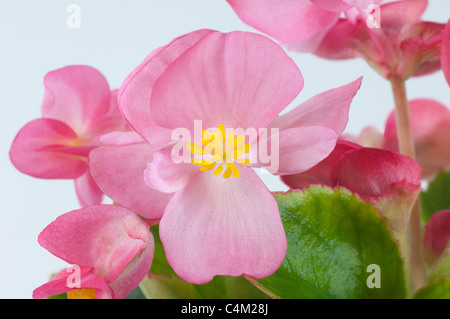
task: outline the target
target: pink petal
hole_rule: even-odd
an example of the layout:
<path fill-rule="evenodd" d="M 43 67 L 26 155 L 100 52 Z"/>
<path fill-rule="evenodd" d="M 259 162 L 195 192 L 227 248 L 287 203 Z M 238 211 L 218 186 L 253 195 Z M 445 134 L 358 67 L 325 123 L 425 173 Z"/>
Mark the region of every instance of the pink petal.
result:
<path fill-rule="evenodd" d="M 296 1 L 286 0 L 227 0 L 242 21 L 249 25 L 278 40 L 283 44 L 291 44 L 300 42 L 309 41 L 314 37 L 322 35 L 336 23 L 339 17 L 339 12 L 333 12 L 325 10 L 308 0 L 300 0 Z M 316 47 L 304 48 L 313 51 Z"/>
<path fill-rule="evenodd" d="M 441 59 L 441 64 L 444 75 L 449 86 L 450 86 L 450 19 L 446 25 L 445 31 L 442 34 L 442 40 Z"/>
<path fill-rule="evenodd" d="M 132 290 L 138 286 L 139 284 L 150 271 L 150 267 L 152 263 L 154 251 L 154 243 L 148 244 L 139 256 L 132 259 L 125 269 L 124 269 L 114 281 L 109 284 L 114 293 L 114 298 L 119 299 L 124 298 L 130 294 Z"/>
<path fill-rule="evenodd" d="M 86 173 L 74 180 L 77 197 L 81 207 L 84 207 L 94 205 L 101 204 L 103 199 L 103 193 L 97 185 L 89 171 L 86 172 Z"/>
<path fill-rule="evenodd" d="M 60 120 L 68 125 L 78 133 L 88 133 L 90 127 L 98 121 L 108 112 L 110 105 L 110 91 L 109 86 L 104 76 L 97 70 L 89 66 L 77 65 L 62 68 L 48 73 L 44 78 L 45 92 L 44 99 L 42 105 L 42 117 Z"/>
<path fill-rule="evenodd" d="M 381 10 L 381 26 L 385 32 L 395 33 L 399 33 L 406 25 L 413 24 L 419 21 L 422 15 L 425 11 L 428 4 L 428 0 L 402 0 L 383 4 L 380 8 Z"/>
<path fill-rule="evenodd" d="M 96 273 L 108 282 L 113 281 L 136 256 L 140 254 L 147 245 L 153 245 L 153 238 L 149 232 L 148 227 L 137 215 L 125 208 L 112 205 L 96 205 L 73 211 L 60 216 L 43 230 L 38 237 L 39 244 L 56 256 L 72 264 L 94 268 Z"/>
<path fill-rule="evenodd" d="M 361 85 L 362 77 L 348 84 L 319 94 L 304 102 L 292 110 L 284 114 L 277 117 L 270 123 L 269 128 L 276 128 L 283 130 L 290 128 L 305 126 L 322 126 L 334 130 L 338 136 L 342 133 L 346 126 L 348 121 L 348 116 L 350 105 Z"/>
<path fill-rule="evenodd" d="M 118 94 L 119 106 L 123 115 L 134 129 L 146 140 L 154 147 L 158 147 L 163 146 L 170 142 L 171 130 L 160 127 L 155 123 L 150 112 L 150 100 L 153 88 L 155 82 L 168 66 L 181 55 L 205 36 L 215 31 L 205 29 L 196 31 L 177 38 L 173 40 L 167 45 L 157 49 L 150 53 L 142 63 L 126 78 L 121 87 Z"/>
<path fill-rule="evenodd" d="M 331 11 L 339 12 L 344 11 L 346 11 L 352 8 L 352 6 L 355 6 L 355 4 L 351 5 L 345 2 L 354 2 L 352 1 L 331 0 L 309 0 L 313 3 L 321 7 L 326 10 Z"/>
<path fill-rule="evenodd" d="M 427 223 L 424 228 L 423 239 L 424 251 L 425 259 L 430 266 L 441 256 L 448 245 L 450 238 L 450 210 L 443 210 L 441 211 L 435 212 Z"/>
<path fill-rule="evenodd" d="M 337 165 L 341 157 L 347 152 L 361 147 L 360 145 L 343 140 L 338 140 L 336 146 L 329 156 L 312 168 L 304 172 L 299 174 L 287 175 L 281 176 L 281 180 L 292 189 L 302 189 L 315 184 L 331 186 L 334 186 L 331 180 L 332 173 Z"/>
<path fill-rule="evenodd" d="M 420 167 L 415 161 L 408 157 L 395 152 L 385 150 L 370 148 L 359 148 L 348 152 L 341 157 L 332 177 L 334 184 L 342 185 L 366 198 L 377 197 L 383 196 L 392 192 L 392 187 L 399 183 L 415 188 L 420 186 Z"/>
<path fill-rule="evenodd" d="M 368 5 L 380 3 L 383 0 L 341 0 L 345 3 L 349 4 L 350 6 L 357 7 L 364 9 L 366 9 L 370 6 Z M 333 2 L 333 0 L 323 0 L 329 2 Z M 336 2 L 335 0 L 334 2 Z"/>
<path fill-rule="evenodd" d="M 46 298 L 73 290 L 71 286 L 72 282 L 69 278 L 73 273 L 72 269 L 67 268 L 62 270 L 54 276 L 53 276 L 49 282 L 37 288 L 33 292 L 33 299 L 42 299 Z M 79 277 L 80 281 L 79 289 L 87 288 L 91 288 L 96 289 L 97 298 L 99 294 L 98 291 L 105 291 L 109 295 L 111 294 L 111 290 L 103 278 L 92 272 L 92 267 L 79 267 L 80 271 Z M 68 280 L 70 281 L 70 285 L 68 285 Z"/>
<path fill-rule="evenodd" d="M 166 193 L 174 193 L 187 185 L 192 178 L 200 172 L 199 168 L 190 162 L 186 163 L 183 162 L 179 163 L 175 163 L 172 159 L 172 148 L 167 148 L 167 149 L 154 153 L 153 161 L 148 163 L 144 176 L 145 181 L 148 186 L 158 191 Z"/>
<path fill-rule="evenodd" d="M 235 31 L 228 33 L 211 32 L 168 66 L 164 73 L 156 80 L 151 98 L 151 107 L 154 118 L 158 125 L 171 129 L 188 128 L 193 134 L 194 120 L 201 120 L 204 128 L 215 128 L 222 123 L 228 128 L 265 128 L 276 115 L 281 111 L 296 97 L 303 87 L 303 79 L 298 68 L 290 57 L 276 43 L 265 37 L 258 34 Z"/>
<path fill-rule="evenodd" d="M 450 112 L 447 107 L 436 101 L 428 99 L 416 99 L 409 102 L 410 118 L 415 147 L 417 160 L 422 167 L 422 177 L 427 179 L 431 177 L 438 171 L 442 169 L 446 169 L 450 167 L 450 150 L 448 146 L 450 142 Z M 391 112 L 386 122 L 384 137 L 384 147 L 391 150 L 398 150 L 397 135 L 395 117 L 395 112 Z"/>
<path fill-rule="evenodd" d="M 148 164 L 153 160 L 153 155 L 155 151 L 146 143 L 139 143 L 137 144 L 115 146 L 102 146 L 91 152 L 90 159 L 91 174 L 100 187 L 107 196 L 120 205 L 128 208 L 140 215 L 146 218 L 155 219 L 160 219 L 168 202 L 170 201 L 171 195 L 161 193 L 151 188 L 145 183 L 144 174 Z"/>
<path fill-rule="evenodd" d="M 165 249 L 167 259 L 177 274 L 187 281 L 197 284 L 207 283 L 216 275 L 240 276 L 244 274 L 256 278 L 263 278 L 268 276 L 278 269 L 285 256 L 287 244 L 276 201 L 256 173 L 246 167 L 240 167 L 241 177 L 225 179 L 210 172 L 199 173 L 187 186 L 175 194 L 168 206 L 160 224 L 160 236 Z"/>
<path fill-rule="evenodd" d="M 421 169 L 417 162 L 408 157 L 398 153 L 385 150 L 370 148 L 359 148 L 345 153 L 339 160 L 332 175 L 331 181 L 334 185 L 343 186 L 357 194 L 364 200 L 369 201 L 388 219 L 393 230 L 404 231 L 407 229 L 412 208 L 420 191 Z"/>
<path fill-rule="evenodd" d="M 383 148 L 384 138 L 383 133 L 376 126 L 371 125 L 364 127 L 362 131 L 358 135 L 348 134 L 343 134 L 342 137 L 344 140 L 358 144 L 364 147 L 379 148 Z"/>
<path fill-rule="evenodd" d="M 141 143 L 145 143 L 145 141 L 140 135 L 133 131 L 125 132 L 114 131 L 114 132 L 107 133 L 96 138 L 97 139 L 94 140 L 103 145 L 117 145 L 115 146 L 123 145 L 136 144 Z"/>
<path fill-rule="evenodd" d="M 399 69 L 398 74 L 404 74 L 405 78 L 412 75 L 415 76 L 419 76 L 429 74 L 438 70 L 441 68 L 441 64 L 440 60 L 442 41 L 442 31 L 446 28 L 444 24 L 429 22 L 419 22 L 407 28 L 401 35 L 400 49 L 402 50 L 402 62 L 398 68 Z"/>
<path fill-rule="evenodd" d="M 88 168 L 88 162 L 86 156 L 91 148 L 72 146 L 78 144 L 79 138 L 71 128 L 61 121 L 50 119 L 37 119 L 26 124 L 18 133 L 12 144 L 10 152 L 10 158 L 15 167 L 23 173 L 37 178 L 56 179 L 70 179 L 77 178 L 84 174 Z"/>
<path fill-rule="evenodd" d="M 360 23 L 352 23 L 347 19 L 340 19 L 327 33 L 323 38 L 320 44 L 314 52 L 315 55 L 328 59 L 350 59 L 359 56 L 359 53 L 354 50 L 354 41 L 356 41 L 364 30 Z"/>
<path fill-rule="evenodd" d="M 311 168 L 327 157 L 335 147 L 338 137 L 332 129 L 320 126 L 306 126 L 300 127 L 289 128 L 282 130 L 277 134 L 272 134 L 269 141 L 262 140 L 258 143 L 268 144 L 268 150 L 273 149 L 277 151 L 276 155 L 271 153 L 272 161 L 267 163 L 259 163 L 258 167 L 265 167 L 270 173 L 279 175 L 294 174 L 303 172 Z M 279 145 L 278 148 L 271 145 L 278 140 Z M 278 167 L 272 162 L 278 159 Z"/>

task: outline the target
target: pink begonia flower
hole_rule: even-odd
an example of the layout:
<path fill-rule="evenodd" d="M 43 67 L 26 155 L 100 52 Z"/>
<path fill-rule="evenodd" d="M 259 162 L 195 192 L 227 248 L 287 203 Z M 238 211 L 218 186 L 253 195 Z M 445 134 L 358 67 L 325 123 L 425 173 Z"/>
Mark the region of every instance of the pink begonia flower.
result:
<path fill-rule="evenodd" d="M 251 167 L 264 167 L 264 161 L 254 163 L 244 157 L 252 152 L 258 139 L 267 141 L 271 145 L 275 145 L 278 138 L 279 159 L 278 173 L 297 173 L 308 169 L 327 156 L 333 149 L 348 120 L 348 108 L 361 83 L 361 79 L 342 87 L 318 95 L 285 115 L 276 117 L 298 94 L 303 86 L 303 79 L 297 66 L 276 43 L 261 35 L 244 32 L 221 33 L 213 30 L 199 30 L 174 39 L 168 44 L 152 52 L 125 80 L 119 92 L 119 105 L 125 118 L 152 148 L 159 148 L 142 176 L 150 187 L 172 195 L 161 219 L 159 231 L 168 262 L 179 276 L 190 282 L 198 284 L 209 282 L 215 275 L 239 276 L 244 274 L 256 278 L 263 278 L 275 272 L 283 261 L 286 251 L 286 238 L 275 199 Z M 252 139 L 238 130 L 255 130 L 259 133 Z M 188 156 L 187 161 L 178 161 L 180 153 Z M 210 156 L 208 159 L 195 159 L 200 155 Z"/>
<path fill-rule="evenodd" d="M 450 168 L 450 110 L 445 106 L 435 100 L 427 99 L 414 99 L 409 102 L 410 119 L 416 152 L 416 159 L 422 168 L 422 178 L 429 179 L 433 177 L 438 171 Z M 398 149 L 397 133 L 395 115 L 395 111 L 392 111 L 388 117 L 385 127 L 384 138 L 384 148 L 397 151 Z"/>
<path fill-rule="evenodd" d="M 50 179 L 74 179 L 76 192 L 80 205 L 85 206 L 101 203 L 103 195 L 90 175 L 88 155 L 90 151 L 99 145 L 94 138 L 111 131 L 121 131 L 130 129 L 127 123 L 121 116 L 117 101 L 117 90 L 111 91 L 105 77 L 97 70 L 89 66 L 76 65 L 64 67 L 48 73 L 44 78 L 45 92 L 41 110 L 42 118 L 36 119 L 26 124 L 18 133 L 12 144 L 10 152 L 10 158 L 15 167 L 23 173 L 37 178 Z"/>
<path fill-rule="evenodd" d="M 144 174 L 148 163 L 153 161 L 153 156 L 156 150 L 151 147 L 141 136 L 134 132 L 114 132 L 103 136 L 99 140 L 103 145 L 91 151 L 89 156 L 91 173 L 95 181 L 102 191 L 110 198 L 114 199 L 115 203 L 127 208 L 140 215 L 151 220 L 160 220 L 165 209 L 173 194 L 161 193 L 151 188 L 145 183 Z"/>
<path fill-rule="evenodd" d="M 447 82 L 450 87 L 450 20 L 449 20 L 442 35 L 442 40 L 441 61 L 441 66 Z"/>
<path fill-rule="evenodd" d="M 424 258 L 428 265 L 432 265 L 438 258 L 446 252 L 446 254 L 450 254 L 450 248 L 449 244 L 450 236 L 450 210 L 440 210 L 442 211 L 435 212 L 425 226 L 423 236 Z"/>
<path fill-rule="evenodd" d="M 440 60 L 442 41 L 441 34 L 445 24 L 422 21 L 420 19 L 428 4 L 427 0 L 404 0 L 381 5 L 379 9 L 380 28 L 371 27 L 367 20 L 371 18 L 369 13 L 361 9 L 351 18 L 341 18 L 327 33 L 314 53 L 319 56 L 330 59 L 344 59 L 358 57 L 362 57 L 382 76 L 387 79 L 398 77 L 405 80 L 412 76 L 416 76 L 428 74 L 440 69 Z"/>
<path fill-rule="evenodd" d="M 278 41 L 284 46 L 292 50 L 303 52 L 310 52 L 316 49 L 325 35 L 338 21 L 342 11 L 346 11 L 356 6 L 365 9 L 371 4 L 380 2 L 382 0 L 367 0 L 363 1 L 349 0 L 227 0 L 241 20 L 247 24 L 272 37 Z"/>
<path fill-rule="evenodd" d="M 404 231 L 408 227 L 412 208 L 421 190 L 421 168 L 417 162 L 406 156 L 399 153 L 381 149 L 369 148 L 356 148 L 345 153 L 338 161 L 333 171 L 331 180 L 333 185 L 346 187 L 351 191 L 359 195 L 363 200 L 371 202 L 390 223 L 391 228 L 395 231 Z"/>
<path fill-rule="evenodd" d="M 153 257 L 154 249 L 154 240 L 147 224 L 131 211 L 125 208 L 113 205 L 96 205 L 72 211 L 60 216 L 43 230 L 38 237 L 39 244 L 53 254 L 72 265 L 53 276 L 50 281 L 34 290 L 33 298 L 39 299 L 67 292 L 69 298 L 88 299 L 92 298 L 105 299 L 111 298 L 121 299 L 127 296 L 149 272 Z"/>

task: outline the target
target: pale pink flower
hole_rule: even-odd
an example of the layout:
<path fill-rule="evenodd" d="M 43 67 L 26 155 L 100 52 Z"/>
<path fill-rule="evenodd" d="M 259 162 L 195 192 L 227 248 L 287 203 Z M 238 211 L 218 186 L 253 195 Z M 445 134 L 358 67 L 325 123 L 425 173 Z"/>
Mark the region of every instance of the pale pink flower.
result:
<path fill-rule="evenodd" d="M 261 35 L 243 32 L 222 33 L 211 30 L 200 30 L 177 38 L 168 44 L 152 52 L 125 80 L 119 92 L 119 105 L 125 118 L 151 147 L 161 150 L 147 155 L 148 166 L 141 176 L 150 187 L 172 195 L 160 221 L 160 235 L 168 261 L 179 276 L 188 281 L 199 284 L 207 282 L 217 275 L 239 276 L 244 274 L 256 278 L 263 278 L 273 273 L 282 263 L 286 250 L 286 239 L 276 202 L 273 196 L 251 167 L 265 167 L 263 162 L 238 161 L 239 154 L 253 153 L 257 140 L 273 145 L 275 138 L 279 140 L 279 161 L 278 174 L 296 173 L 309 169 L 331 152 L 347 123 L 349 106 L 361 83 L 361 79 L 342 87 L 317 95 L 286 114 L 277 116 L 298 94 L 303 86 L 303 79 L 296 65 L 276 43 Z M 175 163 L 172 145 L 182 144 L 194 154 L 198 149 L 191 142 L 177 136 L 172 140 L 172 133 L 181 127 L 193 137 L 195 124 L 200 119 L 204 130 L 203 141 L 221 141 L 209 155 L 216 156 L 217 161 L 195 165 L 190 162 Z M 232 141 L 231 135 L 220 135 L 223 129 L 264 129 L 259 133 L 279 129 L 275 134 L 258 135 L 255 140 L 246 139 L 234 152 L 228 143 Z M 112 177 L 113 174 L 100 173 L 101 164 L 94 175 Z M 241 140 L 240 134 L 235 134 L 236 140 Z"/>
<path fill-rule="evenodd" d="M 149 229 L 149 225 L 128 209 L 113 205 L 94 205 L 67 213 L 60 216 L 43 230 L 38 237 L 39 244 L 53 254 L 72 265 L 72 266 L 59 272 L 47 283 L 34 290 L 33 298 L 43 298 L 67 292 L 69 298 L 91 299 L 95 298 L 109 299 L 107 298 L 121 299 L 127 296 L 141 281 L 149 272 L 153 257 L 154 249 L 154 239 Z"/>
<path fill-rule="evenodd" d="M 93 180 L 89 170 L 89 161 L 88 156 L 91 150 L 99 145 L 95 138 L 110 131 L 128 130 L 129 126 L 121 116 L 117 103 L 117 90 L 111 91 L 105 77 L 97 70 L 89 66 L 75 65 L 65 67 L 48 73 L 44 78 L 45 92 L 41 110 L 42 118 L 36 119 L 26 124 L 18 133 L 12 144 L 10 152 L 10 158 L 15 167 L 23 173 L 34 177 L 46 179 L 74 179 L 77 196 L 81 206 L 86 206 L 101 203 L 103 195 Z"/>

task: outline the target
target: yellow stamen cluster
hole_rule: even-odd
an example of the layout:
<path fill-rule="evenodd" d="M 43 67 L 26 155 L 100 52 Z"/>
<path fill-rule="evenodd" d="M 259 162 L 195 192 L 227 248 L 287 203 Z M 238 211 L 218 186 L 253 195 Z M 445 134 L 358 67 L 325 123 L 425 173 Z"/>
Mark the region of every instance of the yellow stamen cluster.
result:
<path fill-rule="evenodd" d="M 67 292 L 67 298 L 70 299 L 96 299 L 95 289 L 91 288 L 87 288 L 83 289 L 75 289 Z"/>
<path fill-rule="evenodd" d="M 236 162 L 242 165 L 248 165 L 251 160 L 241 157 L 250 151 L 250 143 L 245 143 L 245 135 L 236 135 L 232 132 L 226 134 L 224 125 L 220 124 L 217 131 L 212 133 L 205 130 L 202 131 L 202 145 L 197 144 L 192 142 L 187 145 L 190 152 L 196 156 L 200 156 L 200 158 L 195 157 L 190 161 L 197 166 L 201 166 L 200 170 L 205 171 L 214 170 L 214 175 L 220 175 L 223 171 L 223 177 L 228 178 L 232 176 L 236 178 L 240 176 L 239 168 L 236 166 Z M 225 164 L 226 168 L 224 171 L 224 165 Z"/>

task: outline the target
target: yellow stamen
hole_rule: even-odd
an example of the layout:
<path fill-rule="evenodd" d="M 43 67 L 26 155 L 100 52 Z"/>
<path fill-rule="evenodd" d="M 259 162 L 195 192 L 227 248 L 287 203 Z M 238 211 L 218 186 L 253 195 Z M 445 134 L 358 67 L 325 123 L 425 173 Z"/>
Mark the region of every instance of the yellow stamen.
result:
<path fill-rule="evenodd" d="M 235 163 L 242 165 L 246 165 L 250 164 L 250 159 L 239 158 L 250 151 L 251 143 L 245 143 L 246 139 L 244 135 L 239 135 L 237 136 L 232 132 L 225 134 L 225 127 L 223 124 L 219 124 L 216 132 L 211 133 L 205 130 L 202 131 L 202 145 L 194 143 L 187 143 L 188 150 L 197 157 L 191 158 L 191 161 L 194 165 L 199 166 L 201 171 L 205 171 L 214 170 L 214 175 L 219 175 L 223 173 L 223 178 L 227 179 L 232 176 L 236 178 L 240 176 L 239 170 Z M 223 164 L 226 164 L 226 168 L 224 172 Z"/>
<path fill-rule="evenodd" d="M 67 298 L 70 299 L 97 299 L 95 292 L 95 289 L 91 288 L 86 288 L 84 289 L 75 289 L 67 292 Z"/>

